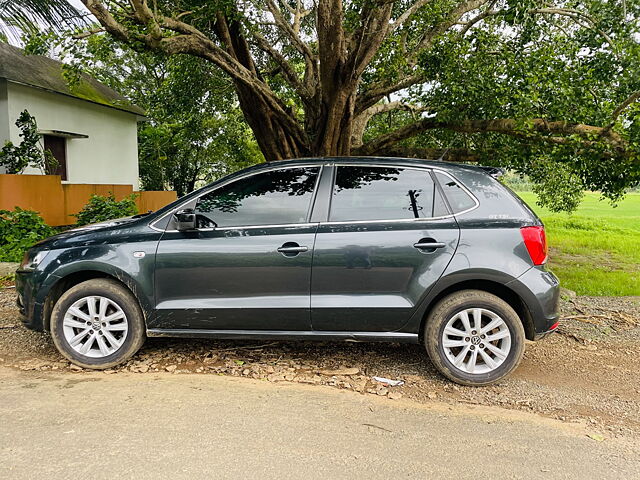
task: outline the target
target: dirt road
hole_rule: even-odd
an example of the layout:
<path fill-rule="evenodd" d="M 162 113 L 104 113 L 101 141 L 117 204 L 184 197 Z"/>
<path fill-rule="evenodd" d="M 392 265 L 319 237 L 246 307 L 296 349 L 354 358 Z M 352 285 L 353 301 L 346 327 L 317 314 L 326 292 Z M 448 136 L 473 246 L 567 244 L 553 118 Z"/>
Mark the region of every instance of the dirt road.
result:
<path fill-rule="evenodd" d="M 129 468 L 138 477 L 133 450 L 148 462 L 170 461 L 174 473 L 194 474 L 191 464 L 233 474 L 249 467 L 274 472 L 298 461 L 307 471 L 348 474 L 358 470 L 411 475 L 428 469 L 450 468 L 454 473 L 482 478 L 499 471 L 523 477 L 531 471 L 547 478 L 582 478 L 581 469 L 595 469 L 593 474 L 615 476 L 628 471 L 640 479 L 640 466 L 635 463 L 640 447 L 640 298 L 565 298 L 560 332 L 541 342 L 528 344 L 524 361 L 511 378 L 488 388 L 459 387 L 438 376 L 421 346 L 392 344 L 330 344 L 273 342 L 254 343 L 149 339 L 138 356 L 118 369 L 100 373 L 82 371 L 60 358 L 48 335 L 25 330 L 20 323 L 12 288 L 0 289 L 0 423 L 9 429 L 0 435 L 0 465 L 11 465 L 17 477 L 25 472 L 33 453 L 28 445 L 33 442 L 50 457 L 83 473 L 96 463 L 82 460 L 99 452 L 113 468 Z M 483 416 L 466 410 L 489 407 L 500 428 L 489 427 Z M 401 387 L 387 387 L 372 380 L 373 375 L 405 381 Z M 47 462 L 36 462 L 41 471 L 63 472 Z M 63 432 L 75 431 L 74 422 L 83 428 L 81 441 Z M 481 462 L 482 446 L 491 448 L 491 460 Z M 58 444 L 79 449 L 77 453 L 56 451 Z M 131 458 L 121 467 L 113 450 Z M 91 437 L 91 421 L 101 433 Z M 562 461 L 576 469 L 562 469 Z M 281 417 L 267 415 L 271 409 Z M 506 461 L 498 455 L 507 451 Z M 387 424 L 374 421 L 385 417 Z"/>
<path fill-rule="evenodd" d="M 0 367 L 0 479 L 54 478 L 137 478 L 305 478 L 309 479 L 346 478 L 637 478 L 640 474 L 640 454 L 630 442 L 618 439 L 599 442 L 588 437 L 589 427 L 542 418 L 533 414 L 488 407 L 450 406 L 438 402 L 427 406 L 405 400 L 392 402 L 379 397 L 335 389 L 206 375 L 130 374 L 109 375 L 90 373 L 75 376 L 65 372 L 23 372 Z"/>

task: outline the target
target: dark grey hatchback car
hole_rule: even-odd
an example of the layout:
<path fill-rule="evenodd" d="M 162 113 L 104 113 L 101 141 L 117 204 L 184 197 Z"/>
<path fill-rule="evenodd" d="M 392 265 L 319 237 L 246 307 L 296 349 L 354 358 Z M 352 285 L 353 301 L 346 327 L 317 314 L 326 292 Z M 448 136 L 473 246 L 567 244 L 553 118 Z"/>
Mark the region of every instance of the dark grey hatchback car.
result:
<path fill-rule="evenodd" d="M 148 336 L 342 340 L 423 343 L 435 367 L 450 380 L 469 385 L 485 385 L 505 377 L 520 363 L 526 339 L 534 340 L 557 328 L 558 281 L 545 267 L 547 252 L 544 227 L 534 213 L 514 194 L 481 168 L 435 161 L 389 158 L 322 158 L 264 164 L 240 171 L 182 198 L 155 213 L 70 230 L 39 243 L 28 251 L 17 273 L 18 301 L 28 328 L 50 331 L 57 349 L 73 363 L 89 368 L 109 368 L 133 356 Z"/>

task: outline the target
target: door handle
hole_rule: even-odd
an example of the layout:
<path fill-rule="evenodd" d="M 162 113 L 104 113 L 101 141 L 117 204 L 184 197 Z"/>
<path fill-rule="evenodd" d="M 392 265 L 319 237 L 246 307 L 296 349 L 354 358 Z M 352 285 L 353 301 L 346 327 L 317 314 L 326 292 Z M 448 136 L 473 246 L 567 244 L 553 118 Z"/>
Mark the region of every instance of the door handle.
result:
<path fill-rule="evenodd" d="M 428 252 L 432 252 L 439 248 L 443 248 L 446 247 L 446 244 L 442 242 L 438 242 L 424 239 L 414 244 L 413 243 L 413 247 L 422 251 Z"/>
<path fill-rule="evenodd" d="M 285 256 L 290 257 L 298 255 L 300 253 L 308 251 L 308 246 L 301 246 L 294 242 L 287 242 L 277 249 L 277 251 Z"/>

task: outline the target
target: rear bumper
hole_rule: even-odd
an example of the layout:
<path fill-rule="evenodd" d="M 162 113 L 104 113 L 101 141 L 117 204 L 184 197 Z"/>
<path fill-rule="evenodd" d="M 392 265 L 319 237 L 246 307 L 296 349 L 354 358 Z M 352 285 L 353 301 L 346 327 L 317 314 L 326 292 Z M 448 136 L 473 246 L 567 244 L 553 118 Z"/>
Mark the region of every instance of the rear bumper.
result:
<path fill-rule="evenodd" d="M 546 270 L 544 266 L 533 267 L 516 279 L 508 283 L 507 286 L 517 293 L 524 303 L 531 317 L 534 329 L 533 339 L 536 340 L 541 338 L 552 332 L 556 329 L 559 318 L 559 307 L 560 287 L 558 279 L 550 271 Z"/>
<path fill-rule="evenodd" d="M 546 331 L 541 333 L 537 333 L 534 338 L 534 342 L 540 340 L 544 338 L 550 334 L 556 332 L 558 328 L 560 322 L 556 322 L 550 329 Z"/>

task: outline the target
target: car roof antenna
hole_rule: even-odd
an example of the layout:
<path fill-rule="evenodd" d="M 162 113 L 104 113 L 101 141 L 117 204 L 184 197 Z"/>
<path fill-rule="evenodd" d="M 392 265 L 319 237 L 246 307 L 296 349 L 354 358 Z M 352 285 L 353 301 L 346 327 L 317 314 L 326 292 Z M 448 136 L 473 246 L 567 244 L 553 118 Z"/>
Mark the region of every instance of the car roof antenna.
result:
<path fill-rule="evenodd" d="M 441 155 L 436 161 L 444 161 L 444 159 L 445 155 L 449 152 L 450 148 L 451 147 L 447 147 Z"/>

